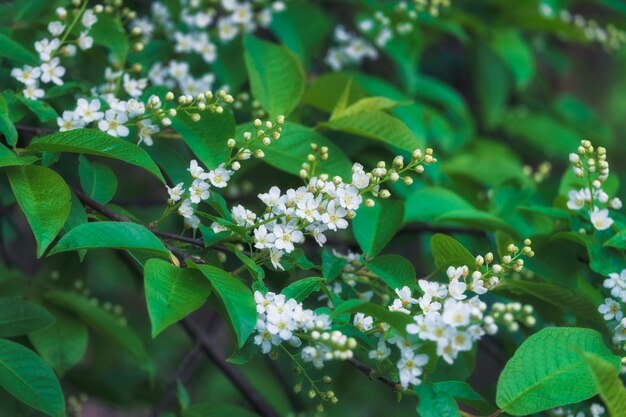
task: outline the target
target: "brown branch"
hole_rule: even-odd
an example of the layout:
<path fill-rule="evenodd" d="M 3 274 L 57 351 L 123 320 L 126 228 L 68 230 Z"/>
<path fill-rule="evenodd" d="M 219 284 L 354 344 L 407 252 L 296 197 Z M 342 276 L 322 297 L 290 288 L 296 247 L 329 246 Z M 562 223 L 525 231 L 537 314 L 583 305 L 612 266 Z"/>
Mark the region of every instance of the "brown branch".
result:
<path fill-rule="evenodd" d="M 364 374 L 371 379 L 376 379 L 382 382 L 390 387 L 394 392 L 402 389 L 401 385 L 397 382 L 385 376 L 377 376 L 377 372 L 372 368 L 368 365 L 353 358 L 347 360 L 347 362 L 353 366 Z"/>

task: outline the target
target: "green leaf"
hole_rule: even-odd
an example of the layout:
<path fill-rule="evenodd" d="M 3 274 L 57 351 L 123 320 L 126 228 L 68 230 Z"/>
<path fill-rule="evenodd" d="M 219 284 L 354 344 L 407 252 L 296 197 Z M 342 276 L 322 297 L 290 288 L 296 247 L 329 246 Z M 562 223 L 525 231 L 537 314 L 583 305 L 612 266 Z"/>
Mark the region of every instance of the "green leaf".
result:
<path fill-rule="evenodd" d="M 107 204 L 113 197 L 117 189 L 117 178 L 112 170 L 107 166 L 91 162 L 82 155 L 79 158 L 79 174 L 81 186 L 83 190 L 89 197 L 102 204 Z"/>
<path fill-rule="evenodd" d="M 294 123 L 284 123 L 280 140 L 274 141 L 268 146 L 257 143 L 251 144 L 251 150 L 262 149 L 265 154 L 263 161 L 279 169 L 297 176 L 302 168 L 302 163 L 306 161 L 307 155 L 311 153 L 311 143 L 328 147 L 329 158 L 316 164 L 316 172 L 329 174 L 330 176 L 339 175 L 346 179 L 351 177 L 352 164 L 341 148 L 320 133 L 310 128 Z M 239 138 L 244 130 L 253 131 L 250 124 L 238 126 Z"/>
<path fill-rule="evenodd" d="M 23 335 L 47 326 L 54 322 L 54 317 L 44 308 L 38 305 L 29 302 L 17 297 L 11 297 L 7 298 L 0 298 L 0 337 L 14 337 Z"/>
<path fill-rule="evenodd" d="M 387 323 L 393 327 L 399 332 L 404 335 L 406 335 L 406 326 L 414 321 L 411 316 L 400 312 L 391 311 L 386 308 L 376 304 L 357 299 L 349 299 L 336 307 L 331 314 L 331 319 L 346 314 L 360 312 L 371 316 L 378 321 Z"/>
<path fill-rule="evenodd" d="M 16 98 L 32 111 L 38 118 L 42 122 L 47 122 L 52 120 L 56 120 L 59 116 L 53 107 L 48 103 L 44 101 L 40 100 L 35 100 L 29 99 L 20 94 L 16 94 Z"/>
<path fill-rule="evenodd" d="M 582 352 L 583 357 L 590 369 L 600 395 L 609 412 L 609 416 L 614 417 L 618 417 L 622 415 L 626 409 L 626 388 L 616 372 L 614 365 L 597 355 Z"/>
<path fill-rule="evenodd" d="M 37 241 L 37 257 L 41 256 L 57 235 L 63 226 L 69 214 L 71 197 L 69 188 L 61 176 L 50 169 L 40 166 L 10 167 L 8 174 L 10 184 L 17 201 L 28 221 Z"/>
<path fill-rule="evenodd" d="M 34 139 L 26 149 L 30 151 L 68 152 L 92 155 L 116 159 L 139 167 L 146 170 L 153 175 L 163 183 L 165 182 L 158 168 L 147 153 L 143 149 L 138 146 L 116 137 L 111 136 L 98 130 L 90 129 L 77 129 L 69 131 L 55 133 Z"/>
<path fill-rule="evenodd" d="M 604 244 L 604 246 L 607 246 L 622 250 L 626 250 L 626 230 L 622 230 L 607 241 Z"/>
<path fill-rule="evenodd" d="M 459 223 L 476 228 L 486 230 L 495 231 L 499 230 L 504 231 L 514 236 L 518 235 L 517 231 L 508 223 L 496 215 L 491 213 L 474 209 L 462 210 L 452 210 L 436 218 L 437 221 Z"/>
<path fill-rule="evenodd" d="M 107 222 L 103 221 L 83 224 L 76 227 L 71 230 L 61 238 L 55 247 L 50 251 L 50 255 L 56 254 L 62 252 L 72 251 L 84 249 L 92 249 L 105 248 L 131 250 L 138 250 L 164 256 L 166 259 L 170 259 L 171 255 L 169 251 L 157 237 L 145 227 L 138 224 L 126 222 Z"/>
<path fill-rule="evenodd" d="M 307 298 L 311 294 L 320 290 L 320 287 L 324 281 L 324 279 L 320 277 L 309 277 L 300 279 L 292 283 L 283 289 L 281 293 L 285 295 L 288 300 L 292 298 L 300 302 Z"/>
<path fill-rule="evenodd" d="M 467 383 L 460 381 L 444 381 L 433 384 L 435 392 L 446 392 L 460 402 L 468 405 L 482 414 L 487 415 L 496 411 L 496 408 L 490 404 Z"/>
<path fill-rule="evenodd" d="M 211 286 L 203 276 L 196 270 L 177 267 L 165 261 L 153 258 L 147 261 L 144 267 L 145 293 L 148 311 L 152 327 L 152 337 L 154 338 L 166 328 L 202 306 L 210 294 Z"/>
<path fill-rule="evenodd" d="M 90 36 L 92 36 L 95 44 L 103 46 L 109 49 L 113 54 L 118 65 L 124 65 L 129 51 L 129 47 L 128 38 L 120 21 L 112 16 L 100 13 L 97 21 L 90 31 Z"/>
<path fill-rule="evenodd" d="M 514 30 L 508 29 L 504 30 L 495 31 L 493 38 L 491 40 L 491 47 L 499 57 L 506 65 L 508 69 L 512 74 L 517 88 L 521 90 L 528 85 L 535 73 L 535 65 L 530 47 L 520 33 Z"/>
<path fill-rule="evenodd" d="M 185 142 L 200 161 L 204 163 L 210 169 L 215 168 L 221 163 L 227 160 L 231 150 L 226 145 L 228 139 L 234 138 L 236 128 L 234 116 L 230 112 L 226 111 L 220 114 L 208 112 L 203 113 L 200 120 L 196 122 L 192 120 L 190 115 L 183 112 L 179 112 L 176 117 L 172 118 L 172 126 L 182 137 Z"/>
<path fill-rule="evenodd" d="M 472 205 L 456 193 L 447 189 L 438 187 L 425 187 L 415 191 L 408 196 L 405 203 L 404 220 L 405 223 L 412 222 L 427 221 L 431 221 L 448 212 L 455 210 L 471 210 L 475 208 Z"/>
<path fill-rule="evenodd" d="M 406 286 L 413 288 L 416 282 L 416 273 L 414 268 L 410 261 L 403 257 L 398 255 L 382 255 L 384 256 L 379 256 L 365 263 L 365 266 L 377 275 L 388 285 L 393 289 L 398 289 Z"/>
<path fill-rule="evenodd" d="M 29 165 L 38 160 L 38 158 L 31 156 L 26 156 L 22 157 L 18 156 L 13 152 L 4 146 L 0 144 L 0 168 L 4 167 L 15 166 Z"/>
<path fill-rule="evenodd" d="M 459 242 L 453 238 L 444 234 L 438 234 L 431 236 L 430 244 L 436 268 L 439 269 L 445 269 L 451 266 L 457 267 L 464 266 L 472 267 L 475 263 L 475 257 Z"/>
<path fill-rule="evenodd" d="M 29 334 L 29 339 L 37 351 L 58 374 L 62 375 L 80 362 L 86 352 L 88 341 L 88 332 L 87 328 L 83 323 L 60 311 L 54 312 L 55 322 L 47 327 Z"/>
<path fill-rule="evenodd" d="M 323 275 L 326 279 L 331 280 L 335 279 L 342 273 L 344 268 L 347 264 L 347 260 L 343 258 L 336 256 L 328 249 L 324 249 L 322 256 L 322 267 Z"/>
<path fill-rule="evenodd" d="M 208 265 L 202 265 L 190 263 L 190 267 L 198 269 L 210 282 L 215 292 L 219 297 L 224 305 L 228 318 L 237 337 L 239 347 L 243 346 L 250 335 L 254 330 L 257 316 L 254 298 L 250 290 L 240 281 L 232 275 L 216 267 Z"/>
<path fill-rule="evenodd" d="M 518 349 L 514 355 L 507 363 L 498 380 L 496 400 L 498 406 L 509 414 L 516 416 L 532 414 L 548 409 L 589 399 L 598 393 L 593 375 L 578 351 L 599 355 L 611 363 L 617 376 L 620 365 L 620 358 L 612 354 L 610 349 L 605 345 L 601 334 L 591 329 L 577 328 L 545 328 L 528 338 Z"/>
<path fill-rule="evenodd" d="M 37 65 L 37 58 L 34 53 L 33 53 L 19 43 L 13 40 L 4 34 L 0 33 L 0 57 L 5 57 L 15 61 L 31 65 Z"/>
<path fill-rule="evenodd" d="M 353 115 L 335 119 L 328 122 L 320 123 L 321 127 L 328 128 L 332 130 L 348 133 L 388 144 L 395 147 L 411 152 L 422 145 L 422 141 L 418 139 L 405 123 L 399 119 L 382 111 L 366 111 Z"/>
<path fill-rule="evenodd" d="M 147 371 L 152 372 L 153 366 L 141 340 L 138 336 L 131 328 L 126 325 L 121 323 L 119 318 L 113 314 L 106 311 L 89 300 L 77 294 L 59 290 L 54 290 L 49 292 L 45 295 L 46 299 L 57 306 L 74 313 L 89 326 L 108 339 L 114 344 L 122 348 L 132 355 Z"/>
<path fill-rule="evenodd" d="M 417 411 L 420 417 L 460 417 L 461 415 L 454 399 L 450 394 L 444 391 L 435 390 L 431 384 L 425 384 L 414 387 L 414 391 L 418 394 L 419 400 Z"/>
<path fill-rule="evenodd" d="M 476 43 L 472 50 L 471 63 L 470 67 L 474 90 L 479 104 L 480 115 L 484 125 L 489 129 L 493 128 L 499 124 L 506 110 L 506 106 L 511 86 L 511 80 L 506 68 L 497 55 L 488 47 L 482 43 Z"/>
<path fill-rule="evenodd" d="M 280 115 L 288 115 L 298 104 L 304 92 L 306 79 L 304 69 L 295 55 L 286 47 L 260 40 L 252 35 L 246 35 L 243 41 L 245 62 L 249 77 L 252 94 L 273 117 Z"/>
<path fill-rule="evenodd" d="M 376 203 L 374 207 L 367 207 L 364 205 L 357 210 L 357 215 L 352 221 L 352 227 L 355 238 L 366 255 L 370 257 L 376 256 L 391 240 L 402 225 L 404 205 L 400 201 L 379 199 Z"/>
<path fill-rule="evenodd" d="M 8 105 L 4 97 L 0 93 L 0 133 L 6 138 L 7 144 L 11 146 L 15 146 L 17 142 L 17 131 L 11 119 Z"/>
<path fill-rule="evenodd" d="M 390 110 L 398 106 L 401 106 L 403 103 L 384 97 L 366 97 L 344 108 L 340 108 L 336 112 L 334 111 L 331 117 L 331 120 L 339 119 L 343 117 L 354 116 L 364 112 Z M 347 101 L 348 96 L 346 93 L 345 97 Z"/>
<path fill-rule="evenodd" d="M 27 405 L 51 417 L 65 417 L 65 411 L 64 396 L 59 382 L 54 373 L 44 361 L 32 351 L 19 344 L 0 338 L 0 385 L 13 396 Z"/>

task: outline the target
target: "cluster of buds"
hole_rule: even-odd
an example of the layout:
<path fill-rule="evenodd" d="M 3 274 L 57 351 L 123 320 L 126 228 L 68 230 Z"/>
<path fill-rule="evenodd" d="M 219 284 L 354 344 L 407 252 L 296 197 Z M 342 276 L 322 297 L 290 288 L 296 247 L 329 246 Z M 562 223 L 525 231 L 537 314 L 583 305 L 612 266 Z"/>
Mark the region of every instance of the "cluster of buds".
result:
<path fill-rule="evenodd" d="M 578 178 L 583 178 L 585 174 L 585 170 L 584 163 L 589 174 L 597 174 L 595 178 L 598 182 L 598 186 L 594 188 L 599 188 L 601 183 L 607 179 L 609 174 L 609 165 L 606 159 L 606 149 L 602 147 L 595 148 L 589 140 L 582 140 L 577 153 L 571 153 L 569 158 L 574 167 L 574 172 Z"/>
<path fill-rule="evenodd" d="M 259 148 L 259 144 L 263 146 L 267 146 L 271 145 L 272 141 L 276 141 L 280 139 L 282 132 L 285 119 L 283 115 L 278 115 L 274 123 L 270 120 L 263 121 L 257 118 L 253 122 L 254 132 L 246 131 L 243 134 L 242 146 L 235 150 L 238 142 L 234 137 L 227 140 L 227 146 L 231 150 L 229 158 L 225 165 L 230 165 L 233 170 L 237 171 L 240 167 L 240 161 L 247 160 L 253 156 L 259 159 L 263 158 L 265 154 L 263 150 Z M 252 150 L 255 146 L 256 150 Z"/>
<path fill-rule="evenodd" d="M 530 239 L 525 239 L 522 249 L 513 244 L 508 245 L 507 250 L 507 255 L 502 256 L 499 263 L 494 263 L 494 256 L 492 252 L 488 252 L 485 256 L 479 255 L 475 258 L 475 264 L 477 268 L 472 274 L 472 287 L 482 287 L 488 290 L 492 289 L 499 285 L 500 281 L 500 277 L 507 275 L 512 271 L 517 272 L 522 272 L 525 263 L 521 256 L 534 257 L 534 252 L 532 249 Z M 466 271 L 465 275 L 469 274 Z M 474 288 L 475 291 L 479 288 Z"/>
<path fill-rule="evenodd" d="M 311 143 L 311 148 L 312 152 L 307 155 L 307 160 L 302 163 L 302 167 L 299 173 L 300 178 L 306 180 L 311 178 L 316 175 L 316 170 L 317 166 L 320 161 L 324 161 L 328 159 L 329 155 L 327 146 L 319 146 L 315 143 Z M 337 184 L 341 182 L 341 178 L 338 177 L 334 182 Z M 328 179 L 323 180 L 327 181 Z"/>
<path fill-rule="evenodd" d="M 552 169 L 552 164 L 548 161 L 544 161 L 538 165 L 537 169 L 535 171 L 531 165 L 524 165 L 523 170 L 524 174 L 530 179 L 537 184 L 539 184 L 546 180 L 550 176 Z"/>
<path fill-rule="evenodd" d="M 227 93 L 222 89 L 215 94 L 211 91 L 206 91 L 205 93 L 194 96 L 190 95 L 181 95 L 177 97 L 171 90 L 165 94 L 165 102 L 177 102 L 177 105 L 168 109 L 163 109 L 161 100 L 158 96 L 154 95 L 150 97 L 146 106 L 148 110 L 153 110 L 155 116 L 160 119 L 161 124 L 166 127 L 172 125 L 171 117 L 176 117 L 180 111 L 188 114 L 192 121 L 197 122 L 201 120 L 201 112 L 206 111 L 221 114 L 224 110 L 223 104 L 231 104 L 234 100 L 233 96 Z"/>
<path fill-rule="evenodd" d="M 609 23 L 604 29 L 598 22 L 593 19 L 589 19 L 580 14 L 574 14 L 566 10 L 561 10 L 558 17 L 565 23 L 571 24 L 581 30 L 585 38 L 590 42 L 595 42 L 600 44 L 608 51 L 621 49 L 626 42 L 626 33 Z M 548 5 L 544 3 L 540 9 L 541 14 L 547 18 L 553 18 L 556 12 Z"/>
<path fill-rule="evenodd" d="M 451 0 L 414 0 L 415 6 L 418 11 L 424 11 L 435 17 L 439 16 L 442 9 L 449 8 L 451 4 Z"/>
<path fill-rule="evenodd" d="M 497 302 L 492 305 L 490 315 L 498 325 L 504 325 L 509 331 L 514 332 L 519 330 L 519 323 L 523 324 L 527 327 L 533 327 L 536 323 L 536 319 L 533 315 L 534 310 L 533 306 L 528 304 L 524 305 L 518 302 L 510 303 L 506 303 Z"/>

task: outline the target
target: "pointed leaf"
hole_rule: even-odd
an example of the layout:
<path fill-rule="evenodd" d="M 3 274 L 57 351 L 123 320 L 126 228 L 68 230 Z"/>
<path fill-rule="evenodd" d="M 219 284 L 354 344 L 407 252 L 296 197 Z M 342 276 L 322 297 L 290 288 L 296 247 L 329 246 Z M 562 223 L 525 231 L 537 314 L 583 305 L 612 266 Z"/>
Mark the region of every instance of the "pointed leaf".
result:
<path fill-rule="evenodd" d="M 11 337 L 20 336 L 48 326 L 54 322 L 54 318 L 45 308 L 17 297 L 10 297 L 6 298 L 0 298 L 0 337 Z"/>

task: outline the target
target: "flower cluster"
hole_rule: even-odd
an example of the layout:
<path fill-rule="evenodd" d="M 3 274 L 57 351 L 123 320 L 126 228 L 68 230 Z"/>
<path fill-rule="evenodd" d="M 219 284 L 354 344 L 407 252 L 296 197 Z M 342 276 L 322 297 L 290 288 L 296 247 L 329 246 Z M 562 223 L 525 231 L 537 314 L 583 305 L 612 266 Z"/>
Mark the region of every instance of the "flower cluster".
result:
<path fill-rule="evenodd" d="M 626 33 L 612 24 L 607 25 L 604 29 L 598 22 L 593 19 L 586 19 L 583 15 L 576 13 L 572 13 L 568 10 L 564 9 L 557 13 L 552 6 L 547 3 L 542 2 L 539 9 L 540 14 L 544 17 L 550 19 L 558 18 L 563 22 L 570 24 L 581 30 L 583 35 L 587 41 L 600 44 L 608 51 L 613 51 L 621 49 L 626 43 Z"/>
<path fill-rule="evenodd" d="M 357 345 L 356 340 L 336 330 L 331 330 L 331 321 L 329 316 L 324 314 L 317 314 L 312 310 L 304 309 L 302 304 L 293 299 L 286 299 L 285 295 L 269 292 L 264 295 L 257 290 L 254 295 L 258 313 L 254 343 L 260 347 L 263 353 L 267 354 L 276 346 L 286 342 L 295 347 L 301 347 L 303 338 L 307 340 L 308 345 L 302 349 L 301 356 L 303 361 L 312 363 L 316 368 L 321 369 L 326 361 L 333 360 L 345 360 L 353 357 L 353 350 Z"/>
<path fill-rule="evenodd" d="M 339 25 L 335 27 L 333 38 L 337 46 L 331 47 L 326 54 L 325 61 L 333 70 L 338 71 L 346 66 L 355 65 L 360 65 L 364 59 L 378 59 L 378 51 L 366 40 L 349 31 L 343 25 Z"/>
<path fill-rule="evenodd" d="M 533 306 L 528 304 L 524 305 L 517 302 L 507 304 L 498 302 L 492 305 L 491 310 L 491 314 L 496 324 L 500 324 L 507 327 L 508 331 L 513 332 L 519 330 L 519 323 L 521 323 L 528 327 L 533 327 L 536 323 L 536 318 L 532 315 L 534 310 Z"/>
<path fill-rule="evenodd" d="M 603 190 L 602 185 L 608 178 L 609 174 L 609 165 L 606 155 L 606 149 L 603 147 L 594 148 L 590 141 L 583 140 L 576 153 L 571 153 L 569 157 L 571 164 L 572 162 L 574 172 L 577 177 L 584 179 L 588 182 L 587 187 L 576 190 L 570 190 L 568 194 L 569 200 L 566 205 L 570 210 L 577 211 L 584 209 L 588 212 L 590 222 L 596 230 L 606 230 L 612 226 L 613 220 L 610 216 L 609 209 L 619 210 L 622 206 L 622 201 L 618 198 L 609 199 L 609 195 Z"/>
<path fill-rule="evenodd" d="M 36 100 L 43 98 L 45 92 L 40 86 L 40 82 L 44 84 L 54 84 L 59 86 L 64 84 L 63 78 L 67 71 L 61 64 L 59 56 L 68 57 L 76 55 L 77 47 L 85 51 L 93 46 L 94 40 L 89 34 L 90 30 L 97 21 L 96 13 L 102 13 L 102 6 L 97 6 L 92 9 L 86 9 L 87 1 L 81 7 L 80 0 L 72 3 L 78 7 L 69 11 L 62 7 L 56 9 L 57 20 L 50 22 L 47 28 L 52 37 L 39 40 L 34 45 L 39 57 L 41 64 L 37 66 L 26 65 L 21 68 L 13 68 L 10 75 L 24 85 L 22 93 L 27 99 Z M 69 39 L 72 31 L 78 24 L 82 29 L 77 39 Z"/>
<path fill-rule="evenodd" d="M 601 417 L 606 415 L 606 411 L 605 407 L 598 403 L 593 403 L 587 408 L 579 408 L 576 410 L 569 408 L 559 407 L 552 410 L 550 414 L 556 417 Z"/>
<path fill-rule="evenodd" d="M 614 336 L 613 339 L 614 344 L 622 348 L 626 349 L 626 319 L 624 316 L 624 305 L 626 305 L 626 268 L 619 273 L 612 273 L 604 280 L 603 285 L 610 293 L 610 297 L 605 298 L 604 303 L 597 308 L 599 312 L 608 323 L 612 323 Z"/>

